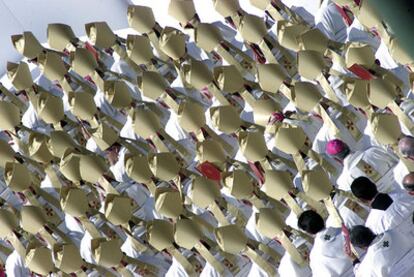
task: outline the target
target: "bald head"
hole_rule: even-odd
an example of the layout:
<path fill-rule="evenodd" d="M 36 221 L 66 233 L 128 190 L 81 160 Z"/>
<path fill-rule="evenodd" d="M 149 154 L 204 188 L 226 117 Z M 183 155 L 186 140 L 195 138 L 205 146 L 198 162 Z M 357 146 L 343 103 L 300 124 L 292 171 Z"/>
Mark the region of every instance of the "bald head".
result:
<path fill-rule="evenodd" d="M 402 183 L 404 187 L 408 192 L 413 193 L 414 193 L 414 172 L 410 172 L 410 173 L 406 175 L 403 179 Z"/>
<path fill-rule="evenodd" d="M 414 137 L 408 136 L 404 136 L 406 137 L 401 138 L 398 145 L 399 149 L 399 150 L 401 153 L 403 155 L 410 158 L 414 158 Z"/>

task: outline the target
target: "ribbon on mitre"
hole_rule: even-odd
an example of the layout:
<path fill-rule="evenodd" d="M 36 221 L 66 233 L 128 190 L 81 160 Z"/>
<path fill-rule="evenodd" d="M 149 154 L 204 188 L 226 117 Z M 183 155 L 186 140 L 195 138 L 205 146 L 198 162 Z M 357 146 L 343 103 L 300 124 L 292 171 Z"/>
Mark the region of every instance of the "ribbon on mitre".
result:
<path fill-rule="evenodd" d="M 337 11 L 339 12 L 343 19 L 345 23 L 349 26 L 352 24 L 353 20 L 353 16 L 351 11 L 345 7 L 342 7 L 337 4 L 335 4 Z"/>
<path fill-rule="evenodd" d="M 265 177 L 263 173 L 260 169 L 255 163 L 248 161 L 248 164 L 250 168 L 253 172 L 255 176 L 259 179 L 260 183 L 260 184 L 264 184 L 265 180 Z"/>
<path fill-rule="evenodd" d="M 344 246 L 344 250 L 347 255 L 350 255 L 352 253 L 351 242 L 350 235 L 349 231 L 345 225 L 346 224 L 342 224 L 341 231 L 345 240 Z"/>
<path fill-rule="evenodd" d="M 85 43 L 85 48 L 93 55 L 97 62 L 98 60 L 99 62 L 99 56 L 97 51 L 96 50 L 90 43 L 86 42 Z"/>

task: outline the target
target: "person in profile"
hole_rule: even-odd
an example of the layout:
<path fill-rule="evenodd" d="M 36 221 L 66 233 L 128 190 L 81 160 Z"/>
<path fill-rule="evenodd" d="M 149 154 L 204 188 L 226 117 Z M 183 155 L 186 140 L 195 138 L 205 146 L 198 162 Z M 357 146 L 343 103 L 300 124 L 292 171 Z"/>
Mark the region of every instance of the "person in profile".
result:
<path fill-rule="evenodd" d="M 413 225 L 411 220 L 411 216 L 414 211 L 414 198 L 407 193 L 398 189 L 396 191 L 388 193 L 382 193 L 378 192 L 376 184 L 366 177 L 358 177 L 351 183 L 351 190 L 354 196 L 371 208 L 370 212 L 364 225 L 372 230 L 376 235 L 392 229 L 397 229 L 401 232 L 413 238 Z"/>
<path fill-rule="evenodd" d="M 376 234 L 370 229 L 361 225 L 357 225 L 352 228 L 350 232 L 350 237 L 352 245 L 366 250 L 365 255 L 360 259 L 353 257 L 354 271 L 356 277 L 373 277 L 402 276 L 406 277 L 414 275 L 414 267 L 412 264 L 412 259 L 414 256 L 414 252 L 413 248 L 414 244 L 413 240 L 403 235 L 397 230 L 390 230 L 380 234 Z"/>

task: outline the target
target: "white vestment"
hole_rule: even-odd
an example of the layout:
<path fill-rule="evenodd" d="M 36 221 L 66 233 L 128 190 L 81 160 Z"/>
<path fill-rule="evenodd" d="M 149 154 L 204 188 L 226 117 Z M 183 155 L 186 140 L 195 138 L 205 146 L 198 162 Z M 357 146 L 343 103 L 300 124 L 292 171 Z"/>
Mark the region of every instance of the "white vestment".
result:
<path fill-rule="evenodd" d="M 414 100 L 412 99 L 409 99 L 402 101 L 400 105 L 399 105 L 401 109 L 411 121 L 412 122 L 414 122 Z M 404 135 L 414 136 L 414 130 L 410 130 L 407 126 L 400 121 L 401 130 Z M 409 84 L 409 92 L 408 92 L 406 97 L 410 98 L 411 97 L 412 98 L 413 96 L 411 88 L 411 84 Z M 407 86 L 408 85 L 404 86 L 407 87 Z"/>
<path fill-rule="evenodd" d="M 331 40 L 341 42 L 345 42 L 347 35 L 347 27 L 344 21 L 335 4 L 330 1 L 324 1 L 315 16 L 315 23 L 316 27 L 320 30 Z"/>
<path fill-rule="evenodd" d="M 310 267 L 307 265 L 301 266 L 296 263 L 291 257 L 288 252 L 285 252 L 280 262 L 279 269 L 278 267 L 278 272 L 281 277 L 292 277 L 290 276 L 299 277 L 308 277 L 312 276 L 312 272 Z M 294 245 L 299 248 L 301 245 L 305 244 L 305 247 L 309 247 L 309 248 L 313 247 L 302 238 L 298 238 L 293 241 Z"/>
<path fill-rule="evenodd" d="M 119 110 L 116 109 L 110 104 L 109 103 L 105 97 L 105 94 L 99 89 L 97 89 L 94 99 L 95 104 L 101 111 L 101 112 L 110 117 L 116 121 L 122 124 L 126 123 L 126 116 L 122 114 Z"/>
<path fill-rule="evenodd" d="M 30 276 L 30 272 L 28 268 L 25 266 L 24 261 L 16 251 L 13 251 L 8 257 L 5 264 L 6 275 L 12 277 L 19 277 Z"/>
<path fill-rule="evenodd" d="M 178 261 L 174 258 L 172 258 L 172 263 L 165 275 L 167 277 L 187 277 L 189 276 L 185 270 Z"/>
<path fill-rule="evenodd" d="M 122 251 L 128 256 L 153 266 L 157 268 L 158 272 L 155 276 L 161 277 L 165 275 L 170 266 L 170 262 L 165 258 L 163 257 L 161 253 L 154 253 L 151 251 L 147 251 L 140 253 L 134 249 L 133 244 L 130 238 L 127 238 L 121 248 Z M 130 264 L 126 267 L 132 272 L 140 271 L 135 264 Z"/>
<path fill-rule="evenodd" d="M 378 191 L 386 193 L 389 192 L 395 188 L 395 184 L 393 170 L 398 162 L 398 157 L 392 152 L 384 150 L 383 148 L 374 146 L 364 151 L 359 151 L 348 155 L 344 160 L 344 167 L 342 173 L 337 180 L 338 188 L 349 192 L 353 180 L 361 176 L 364 176 L 370 178 L 377 185 Z M 373 180 L 372 176 L 376 173 L 378 173 L 378 180 Z"/>
<path fill-rule="evenodd" d="M 206 262 L 203 269 L 198 268 L 193 264 L 195 266 L 196 274 L 201 277 L 218 277 L 223 276 L 227 277 L 234 276 L 248 276 L 248 273 L 251 267 L 251 264 L 247 258 L 242 256 L 235 256 L 236 260 L 235 259 L 236 266 L 240 269 L 234 275 L 230 270 L 234 265 L 224 262 L 223 258 L 220 254 L 216 254 L 215 257 L 224 267 L 224 272 L 222 276 L 217 272 L 213 266 Z M 174 277 L 187 277 L 189 276 L 181 265 L 174 257 L 172 263 L 165 276 Z M 186 250 L 182 252 L 184 256 L 189 256 L 189 251 Z"/>
<path fill-rule="evenodd" d="M 245 228 L 249 237 L 259 242 L 261 242 L 265 244 L 269 243 L 270 239 L 268 237 L 261 235 L 258 231 L 256 225 L 257 215 L 257 209 L 253 207 L 253 211 L 249 219 L 248 220 L 246 225 Z"/>
<path fill-rule="evenodd" d="M 40 132 L 44 134 L 49 134 L 52 130 L 51 125 L 47 124 L 42 120 L 40 118 L 37 114 L 37 113 L 34 107 L 30 102 L 28 107 L 29 108 L 25 111 L 22 117 L 21 122 L 24 126 L 30 129 Z"/>
<path fill-rule="evenodd" d="M 392 270 L 397 263 L 407 255 L 414 246 L 413 238 L 404 237 L 397 231 L 390 230 L 386 232 L 375 239 L 368 249 L 360 264 L 355 265 L 355 277 L 392 277 L 396 276 Z M 408 260 L 408 265 L 405 274 L 411 273 L 411 275 L 405 275 L 408 276 L 413 276 L 414 270 L 412 267 L 412 260 Z"/>
<path fill-rule="evenodd" d="M 393 199 L 393 203 L 385 210 L 373 209 L 372 208 L 366 222 L 365 225 L 373 231 L 374 233 L 379 234 L 389 230 L 395 229 L 404 234 L 408 236 L 414 236 L 414 225 L 412 221 L 412 218 L 414 210 L 414 197 L 403 191 L 399 191 L 388 194 Z"/>
<path fill-rule="evenodd" d="M 347 42 L 359 42 L 370 45 L 373 49 L 374 53 L 376 52 L 381 42 L 381 39 L 376 35 L 372 32 L 367 31 L 365 27 L 359 22 L 357 18 L 355 18 L 352 23 L 348 28 L 347 31 L 348 35 Z"/>
<path fill-rule="evenodd" d="M 329 277 L 340 276 L 342 277 L 347 276 L 352 276 L 352 263 L 349 257 L 344 253 L 344 245 L 345 241 L 343 236 L 341 233 L 341 229 L 328 227 L 317 234 L 315 238 L 313 247 L 310 253 L 310 266 L 312 270 L 313 276 Z"/>
<path fill-rule="evenodd" d="M 404 189 L 405 189 L 402 183 L 403 179 L 406 175 L 410 173 L 409 167 L 408 169 L 405 163 L 400 159 L 396 166 L 394 167 L 393 171 L 395 182 L 397 183 L 399 188 Z M 407 162 L 412 162 L 414 167 L 414 161 L 409 161 Z"/>
<path fill-rule="evenodd" d="M 356 225 L 364 225 L 366 220 L 365 215 L 369 215 L 369 208 L 364 205 L 360 204 L 354 208 L 353 207 L 350 200 L 340 195 L 335 195 L 334 200 L 334 204 L 342 218 L 346 227 L 349 228 Z M 333 225 L 333 219 L 330 215 L 327 220 L 326 225 L 328 226 Z"/>
<path fill-rule="evenodd" d="M 326 144 L 331 140 L 336 139 L 340 139 L 345 142 L 352 151 L 356 151 L 363 150 L 367 149 L 371 144 L 369 136 L 363 133 L 366 126 L 366 119 L 358 112 L 354 109 L 350 109 L 358 116 L 358 120 L 356 122 L 352 121 L 347 121 L 341 112 L 334 111 L 330 113 L 330 117 L 340 132 L 339 137 L 333 136 L 329 129 L 329 125 L 324 124 L 316 136 L 313 142 L 312 148 L 315 152 L 323 154 L 326 153 Z M 352 128 L 356 129 L 354 130 L 359 130 L 359 135 L 355 134 L 355 137 L 350 130 Z"/>

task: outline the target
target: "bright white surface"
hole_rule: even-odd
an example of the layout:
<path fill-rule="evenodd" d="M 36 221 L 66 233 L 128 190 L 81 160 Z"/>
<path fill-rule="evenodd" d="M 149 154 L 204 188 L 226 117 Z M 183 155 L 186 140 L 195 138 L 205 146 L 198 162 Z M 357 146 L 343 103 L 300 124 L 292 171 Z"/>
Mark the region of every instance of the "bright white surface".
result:
<path fill-rule="evenodd" d="M 128 26 L 126 14 L 129 0 L 71 0 L 67 1 L 59 0 L 0 0 L 0 43 L 1 47 L 0 56 L 0 75 L 5 74 L 6 65 L 7 61 L 17 61 L 22 58 L 16 51 L 12 45 L 10 36 L 14 34 L 18 34 L 24 31 L 31 31 L 42 42 L 46 42 L 46 28 L 49 23 L 64 23 L 71 26 L 77 36 L 81 36 L 85 35 L 84 24 L 95 21 L 107 21 L 111 28 L 116 29 L 124 28 Z"/>
<path fill-rule="evenodd" d="M 150 6 L 155 12 L 155 16 L 158 22 L 163 26 L 167 25 L 177 27 L 179 26 L 177 22 L 173 19 L 168 16 L 168 6 L 169 0 L 131 0 L 131 2 L 137 5 Z M 224 19 L 214 9 L 213 0 L 193 0 L 198 14 L 202 22 L 208 22 L 221 21 Z M 308 13 L 315 15 L 320 4 L 320 0 L 282 0 L 287 6 L 292 7 L 292 6 L 304 8 Z M 264 12 L 256 8 L 250 4 L 250 0 L 239 0 L 240 5 L 243 9 L 249 13 L 254 14 L 258 16 L 264 16 Z"/>
<path fill-rule="evenodd" d="M 321 2 L 325 1 L 327 0 L 282 0 L 282 2 L 291 8 L 292 7 L 300 7 L 304 8 L 307 12 L 314 15 L 316 14 L 318 9 L 320 6 Z"/>
<path fill-rule="evenodd" d="M 16 62 L 22 58 L 13 47 L 11 43 L 10 36 L 14 34 L 18 34 L 24 31 L 31 31 L 42 43 L 46 42 L 46 28 L 49 23 L 63 23 L 71 25 L 77 36 L 81 36 L 85 35 L 84 24 L 95 21 L 107 21 L 112 29 L 117 30 L 128 27 L 126 14 L 128 5 L 132 4 L 148 6 L 152 8 L 158 22 L 163 26 L 170 25 L 168 26 L 179 27 L 178 23 L 172 18 L 168 16 L 168 8 L 169 0 L 71 0 L 67 1 L 59 0 L 0 0 L 0 43 L 1 47 L 0 56 L 0 76 L 4 74 L 7 61 L 12 61 Z M 215 11 L 212 0 L 194 0 L 197 12 L 203 22 L 223 21 L 222 17 Z M 294 6 L 303 8 L 310 14 L 316 14 L 320 0 L 283 0 L 289 7 Z M 260 16 L 264 16 L 264 12 L 253 7 L 248 0 L 239 0 L 241 7 L 248 12 Z"/>
<path fill-rule="evenodd" d="M 130 1 L 136 5 L 148 6 L 152 8 L 154 12 L 156 19 L 161 26 L 172 26 L 178 28 L 179 26 L 178 22 L 171 17 L 168 16 L 168 8 L 170 0 L 132 0 Z M 212 0 L 194 0 L 195 7 L 198 14 L 202 22 L 206 22 L 210 23 L 216 21 L 224 21 L 221 15 L 215 11 L 214 6 Z M 257 9 L 250 4 L 249 0 L 238 0 L 242 8 L 250 13 L 255 14 L 262 17 L 265 13 Z"/>

